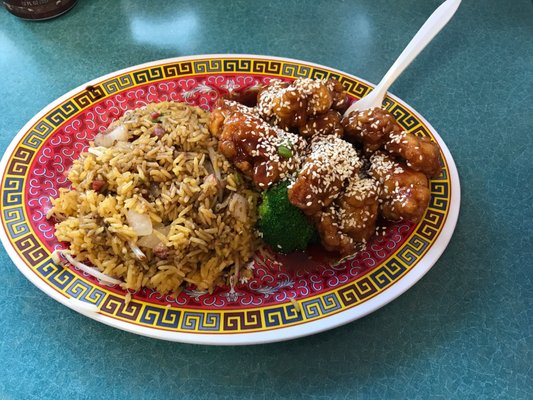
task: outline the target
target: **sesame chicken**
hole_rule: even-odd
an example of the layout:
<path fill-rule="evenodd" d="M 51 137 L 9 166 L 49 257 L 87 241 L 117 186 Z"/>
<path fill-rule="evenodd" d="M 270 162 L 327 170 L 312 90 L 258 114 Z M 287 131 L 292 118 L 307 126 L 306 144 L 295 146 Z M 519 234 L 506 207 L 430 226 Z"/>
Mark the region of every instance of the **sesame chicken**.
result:
<path fill-rule="evenodd" d="M 362 143 L 367 154 L 370 154 L 383 147 L 388 140 L 390 134 L 396 133 L 400 133 L 401 129 L 392 115 L 382 108 L 375 108 L 371 110 L 356 111 L 352 112 L 347 116 L 343 118 L 342 123 L 345 130 L 345 135 L 347 140 L 354 142 Z"/>
<path fill-rule="evenodd" d="M 274 80 L 267 86 L 261 89 L 258 94 L 258 110 L 261 116 L 267 121 L 271 121 L 280 128 L 286 130 L 304 125 L 306 121 L 307 101 L 296 88 L 291 86 L 289 83 L 277 80 Z"/>
<path fill-rule="evenodd" d="M 327 112 L 331 107 L 333 103 L 333 97 L 325 81 L 308 79 L 298 79 L 292 83 L 292 84 L 301 96 L 307 100 L 307 106 L 306 111 L 308 116 L 312 116 Z"/>
<path fill-rule="evenodd" d="M 420 171 L 428 177 L 435 177 L 439 175 L 441 170 L 439 150 L 438 146 L 428 138 L 422 137 L 421 138 L 402 130 L 402 133 L 397 135 L 391 135 L 389 140 L 384 147 L 389 153 L 397 156 L 406 161 L 407 166 L 416 171 Z"/>
<path fill-rule="evenodd" d="M 252 115 L 256 114 L 254 109 L 232 100 L 227 100 L 223 98 L 219 98 L 216 102 L 213 109 L 210 114 L 210 118 L 208 124 L 208 128 L 212 135 L 218 138 L 222 131 L 225 120 L 232 114 L 237 111 L 247 115 Z"/>
<path fill-rule="evenodd" d="M 337 111 L 342 114 L 345 112 L 349 105 L 349 98 L 341 83 L 334 79 L 329 79 L 325 82 L 327 86 L 330 91 L 332 98 L 332 104 L 331 108 Z"/>
<path fill-rule="evenodd" d="M 378 213 L 378 205 L 379 185 L 373 178 L 364 178 L 362 179 L 352 179 L 343 193 L 335 202 L 314 217 L 316 226 L 321 238 L 321 242 L 325 249 L 338 252 L 342 255 L 353 254 L 360 243 L 366 243 L 375 232 Z"/>
<path fill-rule="evenodd" d="M 426 177 L 423 173 L 415 171 L 406 165 L 394 160 L 391 156 L 383 152 L 375 152 L 370 159 L 371 164 L 369 172 L 372 177 L 380 182 L 382 188 L 380 196 L 381 204 L 381 212 L 384 218 L 394 221 L 402 220 L 406 220 L 417 224 L 422 218 L 427 208 L 430 198 L 430 191 L 428 187 L 428 181 Z"/>
<path fill-rule="evenodd" d="M 309 138 L 316 135 L 335 135 L 342 138 L 344 131 L 341 122 L 341 115 L 336 110 L 330 110 L 325 113 L 308 118 L 307 122 L 299 129 L 299 134 L 305 138 Z"/>
<path fill-rule="evenodd" d="M 289 187 L 288 196 L 291 203 L 302 210 L 307 215 L 314 215 L 324 207 L 329 206 L 341 191 L 346 181 L 352 176 L 358 173 L 362 163 L 355 149 L 347 142 L 335 136 L 315 136 L 311 142 L 309 154 L 305 160 L 295 182 Z"/>
<path fill-rule="evenodd" d="M 380 149 L 386 149 L 390 154 L 402 158 L 413 170 L 422 172 L 428 177 L 436 177 L 440 172 L 440 155 L 438 145 L 426 138 L 421 138 L 404 130 L 398 123 L 392 114 L 381 108 L 375 108 L 371 110 L 356 111 L 352 112 L 341 121 L 345 131 L 346 140 L 362 143 L 366 153 L 370 154 Z"/>
<path fill-rule="evenodd" d="M 274 79 L 258 90 L 256 106 L 249 107 L 231 100 L 218 100 L 209 120 L 209 128 L 213 135 L 219 138 L 219 149 L 245 176 L 249 177 L 259 190 L 265 190 L 278 181 L 288 181 L 287 201 L 301 210 L 315 226 L 325 249 L 344 255 L 353 254 L 372 238 L 376 231 L 376 222 L 380 217 L 393 221 L 403 220 L 417 223 L 422 219 L 430 200 L 428 177 L 438 176 L 441 168 L 440 150 L 437 144 L 426 138 L 421 138 L 404 130 L 391 113 L 381 108 L 352 112 L 346 117 L 340 116 L 348 107 L 349 99 L 340 82 L 333 80 L 316 80 L 299 78 L 290 83 Z"/>
<path fill-rule="evenodd" d="M 232 111 L 227 111 L 234 106 L 226 101 L 227 107 L 219 106 L 221 116 L 228 115 L 219 129 L 219 151 L 242 172 L 251 179 L 258 188 L 265 189 L 277 181 L 287 178 L 300 168 L 300 155 L 305 148 L 306 144 L 304 140 L 298 136 L 270 125 L 253 113 L 243 109 L 233 108 Z M 211 118 L 220 118 L 216 114 Z"/>
<path fill-rule="evenodd" d="M 266 86 L 259 91 L 258 97 L 257 108 L 260 115 L 267 120 L 272 122 L 279 127 L 283 129 L 288 130 L 301 127 L 306 124 L 308 118 L 328 112 L 333 103 L 333 95 L 325 81 L 315 80 L 307 79 L 298 79 L 291 83 L 284 82 L 279 80 L 273 80 Z"/>

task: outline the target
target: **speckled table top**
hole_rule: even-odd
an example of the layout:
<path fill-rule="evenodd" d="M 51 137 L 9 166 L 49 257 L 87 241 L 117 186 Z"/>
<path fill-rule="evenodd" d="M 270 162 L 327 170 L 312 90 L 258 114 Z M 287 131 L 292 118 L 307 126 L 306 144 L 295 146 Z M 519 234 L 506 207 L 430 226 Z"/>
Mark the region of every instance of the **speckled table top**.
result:
<path fill-rule="evenodd" d="M 533 399 L 532 323 L 533 319 L 532 141 L 533 111 L 533 5 L 532 1 L 465 0 L 449 25 L 390 89 L 425 116 L 443 137 L 455 158 L 462 184 L 461 213 L 453 239 L 438 263 L 419 283 L 395 301 L 367 317 L 331 331 L 290 342 L 246 347 L 211 347 L 163 342 L 120 331 L 81 316 L 52 300 L 26 280 L 0 248 L 0 399 L 184 398 L 314 399 L 439 398 Z M 81 0 L 71 12 L 47 22 L 26 22 L 0 10 L 0 148 L 3 152 L 18 130 L 40 109 L 69 90 L 89 80 L 118 69 L 148 61 L 185 55 L 216 53 L 248 53 L 290 57 L 328 65 L 376 83 L 440 1 L 430 0 L 366 1 L 175 1 L 135 2 L 131 1 Z"/>

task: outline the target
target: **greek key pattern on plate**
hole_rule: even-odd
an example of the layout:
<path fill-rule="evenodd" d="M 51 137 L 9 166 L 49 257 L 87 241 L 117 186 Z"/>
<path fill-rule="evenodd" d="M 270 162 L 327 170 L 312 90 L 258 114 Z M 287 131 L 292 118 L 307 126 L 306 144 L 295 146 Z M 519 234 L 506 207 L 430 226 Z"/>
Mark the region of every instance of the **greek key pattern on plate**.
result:
<path fill-rule="evenodd" d="M 56 265 L 51 258 L 51 252 L 59 245 L 48 231 L 45 218 L 48 197 L 57 193 L 58 185 L 65 185 L 65 179 L 58 179 L 69 163 L 86 145 L 92 134 L 104 128 L 97 120 L 110 122 L 118 117 L 128 108 L 152 101 L 172 100 L 183 101 L 209 108 L 221 92 L 249 87 L 276 77 L 289 80 L 300 77 L 320 79 L 334 78 L 340 81 L 350 95 L 358 99 L 368 93 L 370 86 L 354 78 L 324 68 L 291 61 L 267 59 L 226 57 L 222 58 L 185 60 L 146 67 L 121 74 L 86 87 L 46 113 L 25 133 L 11 154 L 2 178 L 0 200 L 2 224 L 11 246 L 26 266 L 49 286 L 66 297 L 78 299 L 98 306 L 100 314 L 141 326 L 170 331 L 213 334 L 266 331 L 310 322 L 350 309 L 378 295 L 396 283 L 418 263 L 435 241 L 443 227 L 450 206 L 451 190 L 447 164 L 443 164 L 440 176 L 430 181 L 431 202 L 423 220 L 414 228 L 398 228 L 392 252 L 380 260 L 369 253 L 367 262 L 372 266 L 359 275 L 357 265 L 348 259 L 343 267 L 326 270 L 321 281 L 314 281 L 312 276 L 280 274 L 262 276 L 268 285 L 248 287 L 246 294 L 239 290 L 210 295 L 197 290 L 181 293 L 192 301 L 185 303 L 173 302 L 161 295 L 140 297 L 136 293 L 128 303 L 125 292 L 118 288 L 106 286 L 75 268 Z M 418 135 L 432 137 L 428 127 L 405 106 L 387 98 L 383 103 L 405 129 Z M 262 273 L 273 266 L 263 262 L 263 266 L 255 265 Z M 48 152 L 50 145 L 62 149 L 58 154 Z M 83 114 L 86 120 L 77 117 Z"/>

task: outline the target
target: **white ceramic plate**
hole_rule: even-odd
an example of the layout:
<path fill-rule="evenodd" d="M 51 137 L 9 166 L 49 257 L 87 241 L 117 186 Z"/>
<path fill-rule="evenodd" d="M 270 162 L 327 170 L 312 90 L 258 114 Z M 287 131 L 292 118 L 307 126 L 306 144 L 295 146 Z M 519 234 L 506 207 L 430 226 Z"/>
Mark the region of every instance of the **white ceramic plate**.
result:
<path fill-rule="evenodd" d="M 418 135 L 430 137 L 439 144 L 444 162 L 441 175 L 431 181 L 432 200 L 423 220 L 417 225 L 404 223 L 390 224 L 384 237 L 375 238 L 365 251 L 333 267 L 325 261 L 297 268 L 292 265 L 278 265 L 275 260 L 258 255 L 254 261 L 255 278 L 233 289 L 221 288 L 210 294 L 189 288 L 176 299 L 148 290 L 133 294 L 131 303 L 126 304 L 124 291 L 119 288 L 106 286 L 71 266 L 65 267 L 55 264 L 50 257 L 53 249 L 65 247 L 54 238 L 54 225 L 44 217 L 50 206 L 49 196 L 57 197 L 59 187 L 69 186 L 63 174 L 97 131 L 122 115 L 125 110 L 164 100 L 183 101 L 208 109 L 220 95 L 241 91 L 274 78 L 290 80 L 301 77 L 338 79 L 353 98 L 361 98 L 371 89 L 370 84 L 349 74 L 320 65 L 291 59 L 248 55 L 207 55 L 163 60 L 132 67 L 98 78 L 71 91 L 46 107 L 27 123 L 15 137 L 1 160 L 1 238 L 8 253 L 19 270 L 42 291 L 63 304 L 93 319 L 130 332 L 166 340 L 207 344 L 250 344 L 286 340 L 327 330 L 359 318 L 381 307 L 405 292 L 433 266 L 447 246 L 456 224 L 460 202 L 460 184 L 454 161 L 442 139 L 424 118 L 395 96 L 388 96 L 384 103 L 405 129 Z"/>

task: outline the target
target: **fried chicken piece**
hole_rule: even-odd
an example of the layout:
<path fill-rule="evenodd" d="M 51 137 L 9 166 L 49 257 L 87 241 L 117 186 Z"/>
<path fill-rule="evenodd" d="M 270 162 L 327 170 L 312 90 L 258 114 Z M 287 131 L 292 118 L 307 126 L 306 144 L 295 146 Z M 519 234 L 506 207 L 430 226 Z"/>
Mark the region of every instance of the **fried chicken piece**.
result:
<path fill-rule="evenodd" d="M 304 125 L 307 119 L 307 99 L 294 87 L 288 83 L 278 80 L 273 80 L 259 91 L 258 96 L 257 107 L 260 115 L 267 120 L 271 120 L 274 124 L 283 129 L 288 130 L 292 128 Z"/>
<path fill-rule="evenodd" d="M 266 86 L 259 91 L 258 97 L 257 108 L 260 115 L 267 120 L 272 122 L 279 127 L 286 130 L 302 127 L 306 123 L 308 118 L 320 114 L 327 112 L 331 107 L 333 103 L 333 99 L 332 94 L 326 82 L 324 81 L 300 78 L 289 84 L 289 83 L 278 80 L 273 80 Z M 338 98 L 341 95 L 336 94 Z"/>
<path fill-rule="evenodd" d="M 244 90 L 236 91 L 232 91 L 224 96 L 225 99 L 235 101 L 249 107 L 255 107 L 257 103 L 257 99 L 258 93 L 262 86 L 258 84 L 253 86 L 245 88 Z"/>
<path fill-rule="evenodd" d="M 316 227 L 320 235 L 322 244 L 327 250 L 338 252 L 345 256 L 355 252 L 359 243 L 365 243 L 371 238 L 375 231 L 378 212 L 378 206 L 379 186 L 378 182 L 371 178 L 353 178 L 344 192 L 335 202 L 314 218 Z"/>
<path fill-rule="evenodd" d="M 390 140 L 385 144 L 384 149 L 394 155 L 398 156 L 406 161 L 407 166 L 416 171 L 420 171 L 428 177 L 435 177 L 439 175 L 441 170 L 439 147 L 427 137 L 418 137 L 405 131 L 400 132 L 402 133 L 390 135 Z"/>
<path fill-rule="evenodd" d="M 261 189 L 265 189 L 279 180 L 286 178 L 300 167 L 300 155 L 306 147 L 306 141 L 299 136 L 269 125 L 259 117 L 252 114 L 247 114 L 237 110 L 224 120 L 219 137 L 219 151 L 243 173 L 252 178 L 254 184 Z"/>
<path fill-rule="evenodd" d="M 257 115 L 254 109 L 246 106 L 242 104 L 235 101 L 229 100 L 223 98 L 219 98 L 216 102 L 210 116 L 208 124 L 208 129 L 215 137 L 219 137 L 225 120 L 231 115 L 235 112 L 239 112 L 246 115 Z"/>
<path fill-rule="evenodd" d="M 315 80 L 307 78 L 301 78 L 296 80 L 291 84 L 307 101 L 307 107 L 306 111 L 308 116 L 313 116 L 327 112 L 331 107 L 333 103 L 333 96 L 327 84 L 327 81 Z"/>
<path fill-rule="evenodd" d="M 328 173 L 322 173 L 318 164 L 308 159 L 304 165 L 304 168 L 293 185 L 290 186 L 288 191 L 289 201 L 295 206 L 301 209 L 305 214 L 310 216 L 316 214 L 325 206 L 329 205 L 341 191 L 343 182 L 339 177 L 328 177 Z"/>
<path fill-rule="evenodd" d="M 379 186 L 378 182 L 371 178 L 366 178 L 362 179 L 352 179 L 342 196 L 338 201 L 339 207 L 338 214 L 341 220 L 340 229 L 344 232 L 356 242 L 367 242 L 375 232 L 378 210 Z"/>
<path fill-rule="evenodd" d="M 335 215 L 335 207 L 332 205 L 323 212 L 320 212 L 313 217 L 315 225 L 320 237 L 322 246 L 327 250 L 333 252 L 337 252 L 343 254 L 350 254 L 355 247 L 354 240 L 341 232 L 338 226 L 338 220 Z"/>
<path fill-rule="evenodd" d="M 328 136 L 315 136 L 310 145 L 310 151 L 295 182 L 289 188 L 288 193 L 289 201 L 298 208 L 302 209 L 305 214 L 310 216 L 319 212 L 322 208 L 330 205 L 339 194 L 346 180 L 358 172 L 363 164 L 356 151 L 351 144 L 333 135 Z"/>
<path fill-rule="evenodd" d="M 419 222 L 423 216 L 426 210 L 430 200 L 430 191 L 428 187 L 428 181 L 426 177 L 423 173 L 415 171 L 404 164 L 396 161 L 390 156 L 383 152 L 375 152 L 370 159 L 371 164 L 369 171 L 370 175 L 375 179 L 379 181 L 382 186 L 380 197 L 381 201 L 381 212 L 383 217 L 391 221 L 406 220 L 415 223 Z"/>
<path fill-rule="evenodd" d="M 316 135 L 335 135 L 342 138 L 344 131 L 341 122 L 341 115 L 336 110 L 330 110 L 325 113 L 309 118 L 307 121 L 299 130 L 300 135 L 306 138 L 309 138 Z"/>
<path fill-rule="evenodd" d="M 420 171 L 429 177 L 437 176 L 440 172 L 440 155 L 438 145 L 427 138 L 420 138 L 402 129 L 392 114 L 381 108 L 375 108 L 370 110 L 356 111 L 352 112 L 342 120 L 346 139 L 352 141 L 358 142 L 363 144 L 365 152 L 369 154 L 383 148 L 392 154 L 405 160 L 407 165 L 416 171 Z"/>
<path fill-rule="evenodd" d="M 360 143 L 364 145 L 365 152 L 371 153 L 383 147 L 389 139 L 390 134 L 399 134 L 402 130 L 392 115 L 382 108 L 375 108 L 371 110 L 355 111 L 351 112 L 348 116 L 343 118 L 342 122 L 345 132 L 346 139 Z"/>
<path fill-rule="evenodd" d="M 332 103 L 331 108 L 337 111 L 342 114 L 345 112 L 349 105 L 349 98 L 341 83 L 335 79 L 329 79 L 325 82 L 327 86 L 330 91 L 332 98 Z"/>

